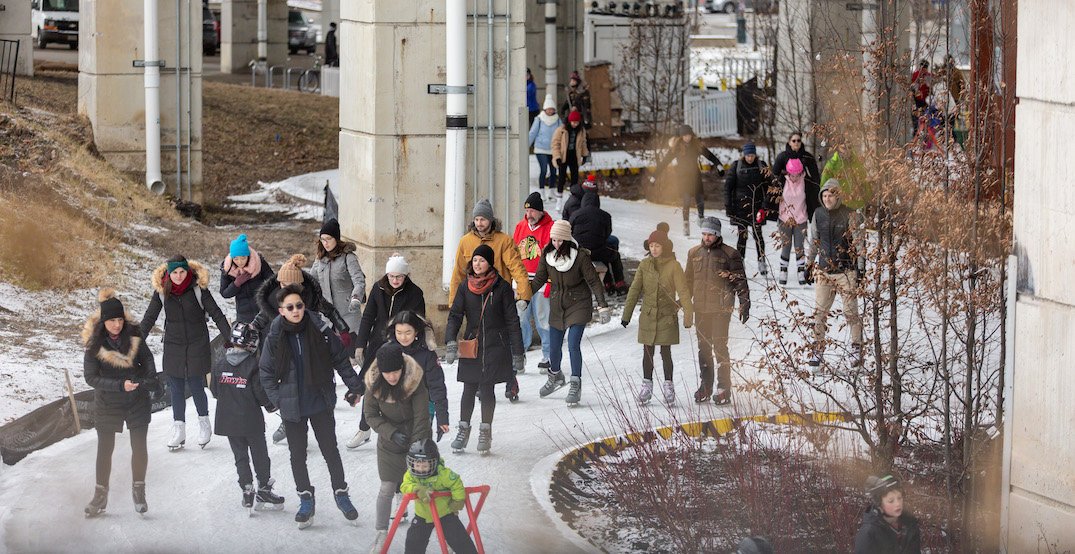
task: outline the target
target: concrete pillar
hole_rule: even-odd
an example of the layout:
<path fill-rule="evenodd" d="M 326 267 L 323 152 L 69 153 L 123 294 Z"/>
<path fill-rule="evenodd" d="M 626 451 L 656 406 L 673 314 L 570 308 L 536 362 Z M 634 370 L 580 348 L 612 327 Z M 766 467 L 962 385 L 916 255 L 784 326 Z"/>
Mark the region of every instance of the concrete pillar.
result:
<path fill-rule="evenodd" d="M 132 66 L 132 61 L 143 59 L 143 3 L 126 0 L 81 0 L 80 9 L 78 111 L 89 118 L 98 150 L 116 169 L 136 175 L 139 183 L 145 170 L 145 110 L 143 70 Z M 161 141 L 161 166 L 167 193 L 177 195 L 176 130 L 180 129 L 180 144 L 190 143 L 190 156 L 184 146 L 180 155 L 179 171 L 184 189 L 183 199 L 200 203 L 202 195 L 202 51 L 201 47 L 202 5 L 196 0 L 159 0 L 159 55 L 166 65 L 161 71 L 160 87 Z M 177 3 L 181 11 L 184 30 L 177 38 Z M 176 66 L 184 70 L 177 82 Z M 189 183 L 192 197 L 184 194 Z M 190 71 L 189 85 L 186 73 L 188 67 Z"/>
<path fill-rule="evenodd" d="M 567 99 L 564 92 L 571 71 L 578 70 L 582 75 L 584 63 L 584 50 L 583 45 L 585 13 L 590 2 L 559 0 L 557 15 L 558 40 L 557 53 L 559 72 L 559 89 L 556 95 L 558 105 Z M 539 102 L 543 102 L 545 92 L 545 48 L 544 5 L 533 2 L 527 2 L 525 8 L 526 13 L 525 34 L 526 48 L 525 63 L 530 67 L 539 90 L 538 95 Z"/>
<path fill-rule="evenodd" d="M 31 29 L 31 7 L 29 1 L 15 0 L 0 0 L 0 39 L 18 41 L 19 53 L 16 65 L 16 75 L 33 76 L 33 43 L 30 35 Z M 14 56 L 14 52 L 10 52 L 9 56 Z"/>
<path fill-rule="evenodd" d="M 409 258 L 412 278 L 425 292 L 430 317 L 440 326 L 446 318 L 446 293 L 439 287 L 443 241 L 454 246 L 460 237 L 443 237 L 444 156 L 446 95 L 427 95 L 425 84 L 445 83 L 444 1 L 416 0 L 407 3 L 378 0 L 355 0 L 342 3 L 340 33 L 341 83 L 340 116 L 340 221 L 343 234 L 359 244 L 359 258 L 368 276 L 383 276 L 385 260 L 395 250 Z M 508 227 L 520 218 L 527 180 L 525 146 L 527 118 L 525 105 L 524 0 L 495 0 L 494 13 L 503 16 L 511 7 L 511 51 L 507 51 L 504 20 L 498 20 L 493 31 L 494 65 L 491 77 L 484 61 L 488 43 L 485 24 L 486 2 L 479 2 L 479 30 L 477 43 L 468 34 L 468 82 L 476 86 L 468 104 L 470 125 L 479 125 L 476 133 L 472 128 L 467 143 L 467 213 L 477 199 L 487 197 L 490 172 L 493 178 L 495 215 Z M 487 85 L 492 78 L 494 107 L 493 160 L 489 160 Z M 478 65 L 472 64 L 477 49 Z"/>
<path fill-rule="evenodd" d="M 1035 552 L 1044 541 L 1065 551 L 1075 545 L 1075 480 L 1070 469 L 1075 462 L 1075 444 L 1071 440 L 1071 431 L 1075 426 L 1075 377 L 1070 363 L 1075 357 L 1075 290 L 1068 284 L 1075 271 L 1075 243 L 1069 238 L 1075 230 L 1075 201 L 1067 175 L 1071 156 L 1060 146 L 1075 140 L 1075 83 L 1069 78 L 1042 78 L 1059 70 L 1067 72 L 1075 60 L 1075 11 L 1059 8 L 1059 2 L 1043 0 L 1018 0 L 1017 80 L 1014 228 L 1018 264 L 1015 324 L 1007 331 L 1014 336 L 1014 370 L 1012 410 L 1004 426 L 1010 426 L 1010 481 L 1006 504 L 1007 552 Z"/>
<path fill-rule="evenodd" d="M 258 0 L 223 0 L 221 12 L 221 73 L 249 73 L 249 61 L 257 59 Z M 268 26 L 268 65 L 286 65 L 288 50 L 287 19 L 288 11 L 286 0 L 267 0 Z"/>

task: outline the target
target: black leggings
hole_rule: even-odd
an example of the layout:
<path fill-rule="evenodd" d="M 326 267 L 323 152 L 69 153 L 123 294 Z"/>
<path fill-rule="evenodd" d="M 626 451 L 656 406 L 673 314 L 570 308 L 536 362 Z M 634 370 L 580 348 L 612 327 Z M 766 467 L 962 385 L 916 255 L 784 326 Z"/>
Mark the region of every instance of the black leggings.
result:
<path fill-rule="evenodd" d="M 655 345 L 644 345 L 643 370 L 645 379 L 652 380 L 654 371 L 653 359 L 655 352 Z M 670 346 L 661 344 L 660 349 L 663 366 L 664 380 L 672 380 L 673 374 L 673 369 Z"/>
<path fill-rule="evenodd" d="M 440 520 L 446 541 L 452 551 L 458 554 L 468 554 L 477 552 L 474 544 L 466 529 L 456 513 L 441 516 Z M 406 534 L 405 554 L 420 553 L 426 552 L 430 537 L 435 528 L 434 523 L 428 522 L 417 516 Z"/>
<path fill-rule="evenodd" d="M 462 394 L 460 409 L 460 419 L 469 423 L 473 413 L 475 405 L 475 398 L 479 397 L 481 401 L 481 417 L 482 423 L 491 423 L 493 419 L 496 404 L 496 400 L 494 390 L 494 384 L 476 383 L 466 382 L 464 386 Z"/>
<path fill-rule="evenodd" d="M 96 484 L 107 488 L 109 484 L 111 468 L 112 456 L 114 450 L 116 433 L 97 429 L 98 443 L 96 466 Z M 148 426 L 134 429 L 129 429 L 131 437 L 132 457 L 131 463 L 134 482 L 144 482 L 148 463 L 147 440 Z"/>

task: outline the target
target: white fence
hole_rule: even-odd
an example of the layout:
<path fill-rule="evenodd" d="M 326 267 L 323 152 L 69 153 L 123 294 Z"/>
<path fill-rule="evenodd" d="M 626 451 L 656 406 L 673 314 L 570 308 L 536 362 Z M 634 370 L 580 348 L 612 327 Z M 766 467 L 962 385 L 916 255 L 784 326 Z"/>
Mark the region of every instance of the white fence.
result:
<path fill-rule="evenodd" d="M 737 134 L 736 108 L 736 100 L 735 93 L 731 91 L 702 91 L 691 89 L 684 95 L 684 121 L 692 127 L 696 135 L 702 138 L 724 136 L 733 136 Z"/>

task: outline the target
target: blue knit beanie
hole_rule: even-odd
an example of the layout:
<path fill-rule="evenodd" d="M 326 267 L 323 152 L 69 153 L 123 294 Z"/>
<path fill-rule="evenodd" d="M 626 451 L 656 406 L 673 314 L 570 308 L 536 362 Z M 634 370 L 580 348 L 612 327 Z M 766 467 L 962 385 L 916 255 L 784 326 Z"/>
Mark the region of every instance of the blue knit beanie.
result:
<path fill-rule="evenodd" d="M 241 257 L 249 257 L 250 253 L 250 249 L 248 245 L 246 234 L 241 234 L 230 243 L 229 253 L 232 258 Z"/>

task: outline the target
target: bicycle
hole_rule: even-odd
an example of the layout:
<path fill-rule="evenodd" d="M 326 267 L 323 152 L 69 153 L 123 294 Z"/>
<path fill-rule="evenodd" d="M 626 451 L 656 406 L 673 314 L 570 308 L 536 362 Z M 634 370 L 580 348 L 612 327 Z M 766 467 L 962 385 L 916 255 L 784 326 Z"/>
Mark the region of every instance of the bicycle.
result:
<path fill-rule="evenodd" d="M 319 55 L 315 55 L 314 65 L 309 69 L 303 72 L 299 81 L 299 90 L 303 92 L 317 93 L 320 92 L 320 76 L 323 65 L 323 56 Z"/>

